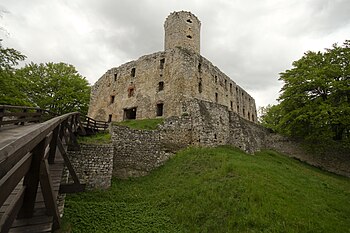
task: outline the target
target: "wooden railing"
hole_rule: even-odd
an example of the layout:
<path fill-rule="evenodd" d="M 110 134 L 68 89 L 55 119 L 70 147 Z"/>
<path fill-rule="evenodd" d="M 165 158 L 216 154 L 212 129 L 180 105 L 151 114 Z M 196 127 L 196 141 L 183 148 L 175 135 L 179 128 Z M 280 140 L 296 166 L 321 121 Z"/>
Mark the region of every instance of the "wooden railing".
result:
<path fill-rule="evenodd" d="M 106 131 L 108 128 L 110 123 L 102 121 L 97 121 L 87 116 L 81 116 L 81 120 L 82 124 L 83 125 L 85 129 L 89 129 L 93 131 L 93 132 Z"/>
<path fill-rule="evenodd" d="M 0 105 L 0 127 L 4 125 L 13 124 L 17 124 L 24 125 L 24 123 L 34 122 L 35 123 L 41 122 L 47 120 L 51 118 L 60 115 L 37 107 L 15 106 L 7 105 Z"/>
<path fill-rule="evenodd" d="M 60 219 L 56 202 L 52 188 L 52 183 L 48 168 L 49 164 L 55 163 L 56 150 L 61 154 L 68 169 L 74 181 L 74 185 L 67 185 L 60 188 L 64 191 L 79 190 L 84 190 L 84 185 L 81 185 L 67 156 L 67 148 L 69 144 L 77 144 L 74 133 L 83 128 L 80 119 L 80 115 L 76 112 L 56 117 L 42 123 L 32 131 L 22 136 L 18 139 L 0 149 L 0 208 L 4 203 L 16 187 L 20 187 L 16 195 L 12 199 L 11 203 L 6 209 L 0 220 L 0 232 L 8 232 L 15 218 L 28 218 L 33 216 L 34 205 L 36 198 L 39 182 L 42 192 L 47 212 L 49 216 L 53 216 L 53 229 L 60 228 Z M 12 115 L 7 113 L 8 106 L 2 106 L 1 124 L 30 122 L 35 121 L 39 121 L 41 114 L 40 109 L 34 108 L 21 108 L 27 110 L 26 112 L 20 111 Z M 11 119 L 3 120 L 4 117 L 14 117 L 18 119 Z M 23 185 L 18 184 L 23 181 Z"/>

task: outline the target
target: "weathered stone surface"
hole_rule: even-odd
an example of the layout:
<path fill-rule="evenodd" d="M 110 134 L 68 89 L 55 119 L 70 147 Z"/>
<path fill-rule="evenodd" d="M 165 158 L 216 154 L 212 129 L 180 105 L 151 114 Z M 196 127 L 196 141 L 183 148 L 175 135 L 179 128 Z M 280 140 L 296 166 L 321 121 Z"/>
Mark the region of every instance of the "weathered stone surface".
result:
<path fill-rule="evenodd" d="M 81 183 L 85 183 L 88 190 L 89 189 L 106 189 L 110 187 L 111 183 L 112 174 L 113 166 L 113 148 L 112 144 L 94 145 L 80 144 L 80 150 L 76 151 L 69 151 L 68 155 Z"/>
<path fill-rule="evenodd" d="M 166 117 L 181 116 L 183 103 L 195 98 L 227 106 L 229 111 L 236 112 L 242 117 L 253 122 L 257 122 L 255 100 L 218 68 L 200 54 L 200 23 L 196 16 L 188 12 L 173 12 L 167 19 L 164 25 L 165 31 L 165 51 L 143 56 L 138 59 L 109 70 L 96 82 L 92 88 L 88 115 L 94 119 L 101 120 L 120 121 L 131 117 L 124 110 L 135 109 L 136 119 L 154 118 L 158 116 Z M 162 113 L 159 112 L 159 105 L 162 105 Z"/>

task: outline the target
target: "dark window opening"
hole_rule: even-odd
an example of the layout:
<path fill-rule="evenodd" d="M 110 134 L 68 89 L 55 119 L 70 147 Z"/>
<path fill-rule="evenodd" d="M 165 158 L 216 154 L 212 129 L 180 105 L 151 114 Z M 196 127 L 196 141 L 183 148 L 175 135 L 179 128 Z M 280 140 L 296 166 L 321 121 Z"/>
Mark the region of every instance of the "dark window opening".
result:
<path fill-rule="evenodd" d="M 214 134 L 214 139 L 217 139 L 217 134 Z"/>
<path fill-rule="evenodd" d="M 189 23 L 192 23 L 191 19 L 189 19 L 185 20 Z"/>
<path fill-rule="evenodd" d="M 236 87 L 236 91 L 238 94 L 238 87 Z"/>
<path fill-rule="evenodd" d="M 162 81 L 158 83 L 158 91 L 162 91 L 164 88 L 164 82 Z"/>
<path fill-rule="evenodd" d="M 218 103 L 218 93 L 215 93 L 215 102 Z"/>
<path fill-rule="evenodd" d="M 112 114 L 109 114 L 108 121 L 109 122 L 113 121 L 112 120 Z"/>
<path fill-rule="evenodd" d="M 136 106 L 135 108 L 125 109 L 124 110 L 124 120 L 135 119 L 136 119 L 136 109 L 137 111 Z"/>
<path fill-rule="evenodd" d="M 115 97 L 116 96 L 112 95 L 110 97 L 110 102 L 111 104 L 114 103 L 115 99 Z"/>
<path fill-rule="evenodd" d="M 242 91 L 242 96 L 244 96 L 244 93 Z"/>
<path fill-rule="evenodd" d="M 129 98 L 134 96 L 135 89 L 133 88 L 129 88 L 128 91 L 128 96 Z"/>
<path fill-rule="evenodd" d="M 233 103 L 234 102 L 230 101 L 230 107 L 232 111 L 233 109 Z"/>
<path fill-rule="evenodd" d="M 202 82 L 199 82 L 198 85 L 198 92 L 201 93 L 202 93 Z"/>
<path fill-rule="evenodd" d="M 232 94 L 232 87 L 233 87 L 232 83 L 230 83 L 230 91 Z"/>
<path fill-rule="evenodd" d="M 239 105 L 237 105 L 237 113 L 239 113 L 239 109 L 240 111 L 239 106 Z"/>
<path fill-rule="evenodd" d="M 163 116 L 163 106 L 164 104 L 163 103 L 159 103 L 158 105 L 157 103 L 157 116 Z"/>
<path fill-rule="evenodd" d="M 192 39 L 192 36 L 191 35 L 187 35 L 187 38 Z"/>
<path fill-rule="evenodd" d="M 136 72 L 136 68 L 132 68 L 131 73 L 131 77 L 135 77 Z"/>
<path fill-rule="evenodd" d="M 250 120 L 250 112 L 248 112 L 248 120 Z"/>
<path fill-rule="evenodd" d="M 243 116 L 245 116 L 245 109 L 243 107 Z"/>
<path fill-rule="evenodd" d="M 255 122 L 255 118 L 253 113 L 252 116 L 252 121 Z"/>
<path fill-rule="evenodd" d="M 198 65 L 198 72 L 202 72 L 202 66 L 200 62 Z"/>
<path fill-rule="evenodd" d="M 164 69 L 165 59 L 166 58 L 164 58 L 160 60 L 160 69 Z"/>
<path fill-rule="evenodd" d="M 218 80 L 216 74 L 215 77 L 215 82 L 216 84 Z"/>
<path fill-rule="evenodd" d="M 114 81 L 117 81 L 117 73 L 115 73 L 114 76 Z"/>

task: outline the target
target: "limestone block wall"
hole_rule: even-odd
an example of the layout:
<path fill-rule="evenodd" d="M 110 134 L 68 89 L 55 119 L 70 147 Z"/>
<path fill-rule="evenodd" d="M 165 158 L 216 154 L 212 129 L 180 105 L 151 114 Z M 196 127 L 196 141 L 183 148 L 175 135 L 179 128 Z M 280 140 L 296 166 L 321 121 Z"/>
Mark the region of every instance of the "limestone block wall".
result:
<path fill-rule="evenodd" d="M 80 144 L 80 150 L 76 151 L 69 151 L 68 155 L 81 183 L 85 183 L 88 190 L 89 189 L 106 189 L 111 186 L 111 182 L 113 167 L 113 148 L 112 144 L 97 145 L 85 144 Z"/>

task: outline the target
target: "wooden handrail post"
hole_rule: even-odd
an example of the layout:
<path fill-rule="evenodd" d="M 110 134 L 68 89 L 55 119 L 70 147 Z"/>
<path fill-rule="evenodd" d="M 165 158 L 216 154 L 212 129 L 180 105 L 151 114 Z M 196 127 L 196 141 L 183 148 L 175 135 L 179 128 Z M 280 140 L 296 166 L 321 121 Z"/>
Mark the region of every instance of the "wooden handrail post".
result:
<path fill-rule="evenodd" d="M 2 106 L 0 109 L 0 127 L 3 125 L 1 124 L 3 120 L 3 115 L 5 112 L 5 106 Z"/>
<path fill-rule="evenodd" d="M 33 149 L 32 154 L 32 160 L 30 168 L 28 172 L 24 178 L 23 185 L 26 186 L 26 190 L 24 194 L 23 204 L 20 211 L 19 212 L 18 217 L 21 218 L 29 218 L 33 216 L 33 212 L 39 183 L 40 165 L 43 158 L 45 154 L 45 149 L 49 142 L 49 137 L 47 136 Z"/>
<path fill-rule="evenodd" d="M 48 158 L 48 162 L 49 164 L 53 164 L 55 159 L 56 152 L 57 146 L 57 141 L 59 136 L 60 130 L 60 126 L 62 125 L 58 125 L 53 131 L 53 134 L 52 139 L 50 143 L 50 149 Z"/>

